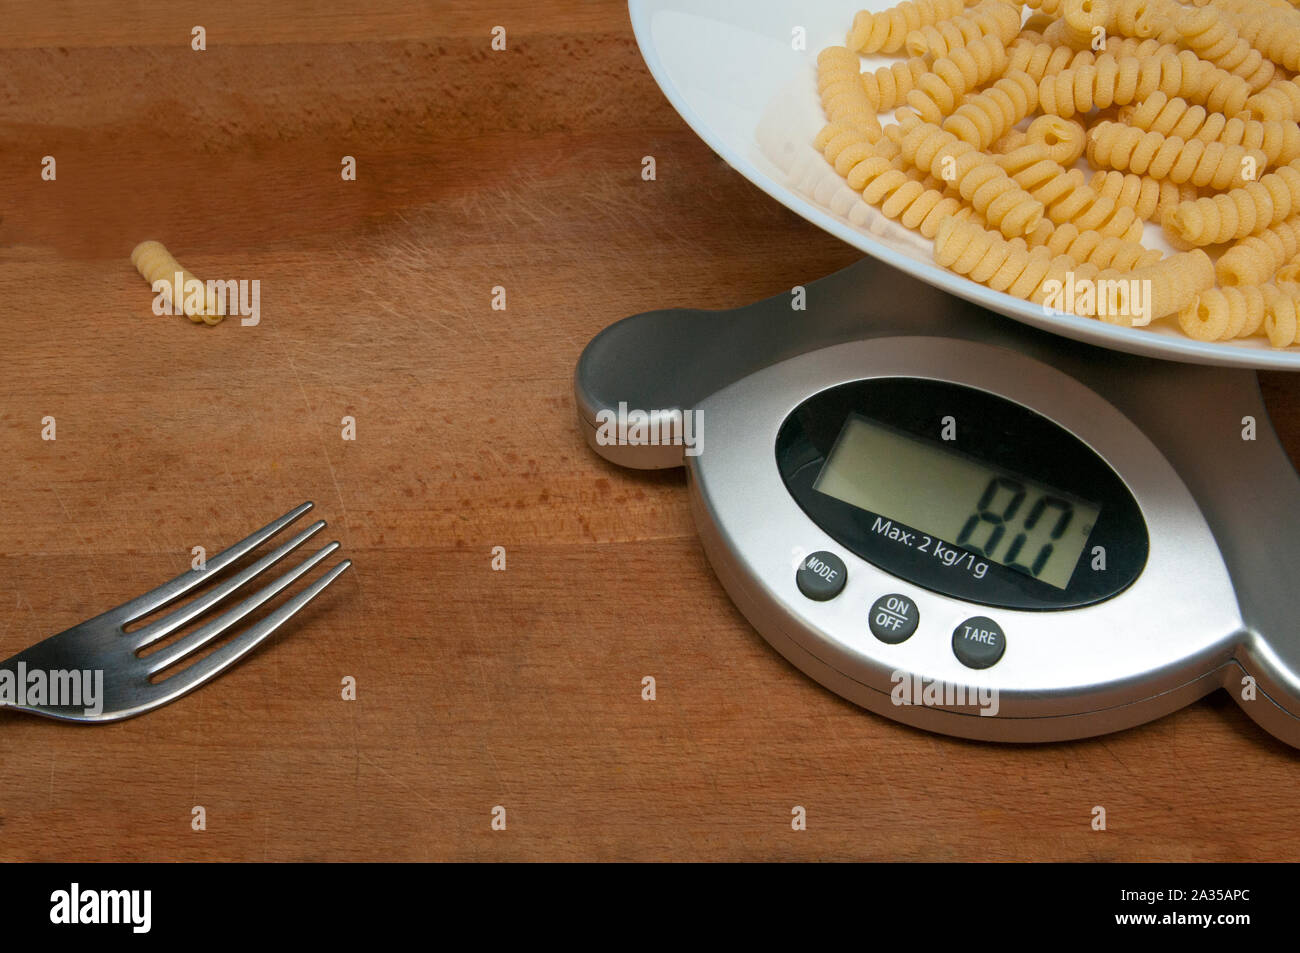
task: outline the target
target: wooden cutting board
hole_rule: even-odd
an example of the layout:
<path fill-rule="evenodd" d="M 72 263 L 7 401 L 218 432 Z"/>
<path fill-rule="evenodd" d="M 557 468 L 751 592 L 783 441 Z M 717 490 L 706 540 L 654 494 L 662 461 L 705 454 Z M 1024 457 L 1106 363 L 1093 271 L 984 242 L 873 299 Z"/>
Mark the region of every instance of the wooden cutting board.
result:
<path fill-rule="evenodd" d="M 308 498 L 356 565 L 302 617 L 221 681 L 145 718 L 86 728 L 0 712 L 0 860 L 723 858 L 1296 860 L 1295 752 L 1264 735 L 1222 693 L 1160 722 L 1103 739 L 1026 748 L 973 743 L 922 733 L 860 711 L 794 671 L 744 622 L 710 572 L 691 526 L 681 473 L 625 473 L 588 452 L 574 424 L 571 370 L 589 336 L 622 315 L 666 305 L 730 308 L 847 266 L 857 253 L 787 212 L 726 168 L 671 110 L 641 62 L 621 3 L 501 1 L 485 14 L 399 0 L 167 5 L 76 1 L 7 7 L 0 48 L 0 658 L 188 569 L 194 545 L 213 552 Z M 158 238 L 198 276 L 260 280 L 261 324 L 206 327 L 150 313 L 151 293 L 127 260 L 133 245 Z M 1294 457 L 1300 449 L 1300 377 L 1269 374 L 1262 378 L 1274 419 Z M 491 50 L 492 27 L 506 27 L 507 50 Z M 640 179 L 644 155 L 656 157 L 657 180 Z M 341 179 L 342 157 L 356 157 L 357 180 Z M 207 50 L 190 49 L 193 26 L 205 27 Z M 807 810 L 807 831 L 790 829 L 795 806 Z M 56 157 L 56 180 L 40 178 L 45 155 Z M 656 701 L 642 700 L 643 677 L 656 678 Z M 505 547 L 506 570 L 492 570 L 493 547 Z M 492 830 L 493 807 L 505 807 L 506 830 Z M 56 440 L 42 440 L 44 417 L 56 418 Z M 356 440 L 343 440 L 343 417 L 355 418 Z M 1098 804 L 1109 829 L 1091 830 Z"/>

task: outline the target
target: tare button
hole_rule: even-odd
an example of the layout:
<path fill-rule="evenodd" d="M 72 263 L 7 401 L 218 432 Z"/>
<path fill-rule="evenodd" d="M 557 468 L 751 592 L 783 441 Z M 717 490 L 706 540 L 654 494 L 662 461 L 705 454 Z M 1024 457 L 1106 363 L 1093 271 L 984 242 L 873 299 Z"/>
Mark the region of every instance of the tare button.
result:
<path fill-rule="evenodd" d="M 845 586 L 847 575 L 846 566 L 840 557 L 828 551 L 818 551 L 807 556 L 800 564 L 796 574 L 796 582 L 799 589 L 806 597 L 818 601 L 830 600 L 839 594 Z"/>
<path fill-rule="evenodd" d="M 984 669 L 990 667 L 999 661 L 1005 651 L 1006 643 L 1005 634 L 998 624 L 988 617 L 978 616 L 967 619 L 956 627 L 953 633 L 952 646 L 955 656 L 966 666 L 976 669 Z"/>
<path fill-rule="evenodd" d="M 892 593 L 878 598 L 871 607 L 869 621 L 870 630 L 877 639 L 890 644 L 897 644 L 906 640 L 916 631 L 919 621 L 919 611 L 913 600 L 900 594 Z"/>

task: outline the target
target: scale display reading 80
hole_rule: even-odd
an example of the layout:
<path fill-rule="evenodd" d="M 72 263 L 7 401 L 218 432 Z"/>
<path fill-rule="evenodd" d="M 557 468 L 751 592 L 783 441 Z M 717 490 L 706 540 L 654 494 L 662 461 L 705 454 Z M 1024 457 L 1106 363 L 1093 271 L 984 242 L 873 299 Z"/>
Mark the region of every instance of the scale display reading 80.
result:
<path fill-rule="evenodd" d="M 882 515 L 1062 589 L 1067 586 L 1099 513 L 1098 507 L 1056 489 L 889 428 L 858 414 L 851 414 L 813 485 L 815 490 L 871 512 Z"/>
<path fill-rule="evenodd" d="M 880 377 L 847 382 L 814 393 L 789 412 L 778 431 L 775 460 L 786 487 L 805 514 L 845 548 L 903 580 L 977 604 L 1035 610 L 1052 610 L 1088 605 L 1114 596 L 1137 579 L 1149 552 L 1144 518 L 1123 480 L 1091 447 L 1049 418 L 994 393 L 940 380 L 910 377 Z"/>

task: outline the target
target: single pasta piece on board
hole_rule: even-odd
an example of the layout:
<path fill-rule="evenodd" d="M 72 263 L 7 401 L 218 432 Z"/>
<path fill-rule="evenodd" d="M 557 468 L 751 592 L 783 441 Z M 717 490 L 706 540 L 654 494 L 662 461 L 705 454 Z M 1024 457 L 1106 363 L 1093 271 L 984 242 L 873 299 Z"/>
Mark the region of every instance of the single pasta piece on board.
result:
<path fill-rule="evenodd" d="M 181 309 L 192 322 L 215 325 L 225 318 L 223 304 L 213 292 L 205 286 L 201 302 L 186 292 L 191 282 L 198 282 L 197 278 L 181 266 L 160 242 L 150 240 L 138 244 L 133 250 L 130 257 L 132 262 L 154 291 L 163 295 L 169 306 L 174 306 L 175 297 L 179 295 Z"/>

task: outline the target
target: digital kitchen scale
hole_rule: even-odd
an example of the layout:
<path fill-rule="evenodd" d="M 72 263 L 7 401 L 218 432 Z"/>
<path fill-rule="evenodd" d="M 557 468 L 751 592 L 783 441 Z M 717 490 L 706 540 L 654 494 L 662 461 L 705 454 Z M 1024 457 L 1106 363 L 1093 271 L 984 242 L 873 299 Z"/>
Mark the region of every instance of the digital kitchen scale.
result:
<path fill-rule="evenodd" d="M 1287 744 L 1300 747 L 1300 629 L 1295 618 L 1297 575 L 1288 553 L 1300 536 L 1300 480 L 1270 425 L 1254 371 L 1165 362 L 1091 347 L 1008 321 L 869 259 L 805 287 L 805 311 L 791 292 L 730 312 L 667 310 L 630 316 L 596 335 L 577 362 L 575 389 L 580 425 L 596 453 L 631 469 L 686 466 L 692 508 L 706 553 L 728 593 L 764 638 L 806 675 L 865 708 L 915 726 L 969 738 L 1024 742 L 1088 737 L 1147 722 L 1223 686 L 1255 721 Z"/>

